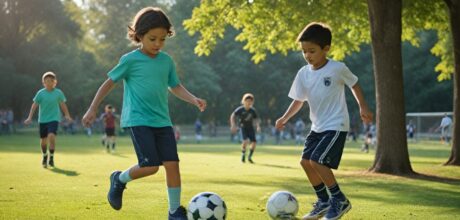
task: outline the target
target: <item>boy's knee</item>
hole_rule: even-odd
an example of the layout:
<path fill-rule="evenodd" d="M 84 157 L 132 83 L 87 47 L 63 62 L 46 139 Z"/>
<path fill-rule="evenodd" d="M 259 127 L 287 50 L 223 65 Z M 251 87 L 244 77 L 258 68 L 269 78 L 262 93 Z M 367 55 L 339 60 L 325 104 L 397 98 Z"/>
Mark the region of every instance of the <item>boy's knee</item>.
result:
<path fill-rule="evenodd" d="M 310 160 L 303 159 L 300 161 L 300 165 L 305 169 L 311 168 Z"/>
<path fill-rule="evenodd" d="M 158 172 L 159 170 L 159 166 L 151 166 L 147 167 L 144 167 L 144 168 L 147 174 L 148 173 L 150 175 L 152 175 Z"/>

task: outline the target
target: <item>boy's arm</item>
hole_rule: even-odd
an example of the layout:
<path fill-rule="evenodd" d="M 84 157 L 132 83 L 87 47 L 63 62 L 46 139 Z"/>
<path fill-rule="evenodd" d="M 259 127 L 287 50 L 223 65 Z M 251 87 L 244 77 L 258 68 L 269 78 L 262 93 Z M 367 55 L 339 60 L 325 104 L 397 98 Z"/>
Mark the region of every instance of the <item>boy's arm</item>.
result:
<path fill-rule="evenodd" d="M 28 118 L 23 122 L 27 125 L 30 124 L 32 121 L 33 116 L 38 106 L 38 105 L 34 102 L 31 107 Z"/>
<path fill-rule="evenodd" d="M 280 130 L 284 128 L 284 124 L 286 124 L 289 119 L 293 116 L 300 110 L 303 105 L 303 101 L 293 100 L 292 102 L 286 111 L 285 114 L 276 121 L 275 126 L 276 129 Z"/>
<path fill-rule="evenodd" d="M 196 97 L 187 90 L 182 84 L 178 84 L 176 87 L 168 89 L 175 95 L 175 96 L 198 107 L 201 112 L 202 112 L 205 110 L 206 106 L 207 105 L 205 100 L 201 99 Z"/>
<path fill-rule="evenodd" d="M 237 129 L 235 125 L 235 114 L 233 111 L 232 113 L 229 120 L 230 120 L 230 127 L 231 131 L 233 134 L 236 133 Z"/>
<path fill-rule="evenodd" d="M 256 128 L 257 132 L 260 132 L 261 131 L 260 122 L 261 120 L 258 118 L 255 119 Z"/>
<path fill-rule="evenodd" d="M 72 117 L 71 119 L 66 103 L 65 105 L 65 102 L 61 102 L 60 105 L 61 108 L 63 112 L 65 117 L 68 121 L 72 121 Z"/>
<path fill-rule="evenodd" d="M 108 78 L 100 87 L 97 92 L 89 108 L 85 114 L 82 119 L 82 123 L 85 127 L 89 127 L 95 120 L 97 118 L 96 113 L 98 107 L 102 101 L 110 92 L 115 86 L 115 82 Z"/>
<path fill-rule="evenodd" d="M 365 123 L 369 123 L 373 121 L 373 114 L 369 109 L 365 100 L 361 89 L 358 83 L 356 83 L 352 88 L 352 92 L 359 106 L 360 110 L 360 114 L 361 118 Z"/>

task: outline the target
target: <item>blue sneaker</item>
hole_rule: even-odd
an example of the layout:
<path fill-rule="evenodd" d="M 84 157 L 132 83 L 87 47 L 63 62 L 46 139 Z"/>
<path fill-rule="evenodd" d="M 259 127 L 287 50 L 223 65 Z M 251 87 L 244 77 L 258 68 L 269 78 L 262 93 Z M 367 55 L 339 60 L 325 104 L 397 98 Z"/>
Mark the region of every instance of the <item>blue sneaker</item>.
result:
<path fill-rule="evenodd" d="M 301 220 L 315 220 L 320 218 L 325 215 L 325 213 L 329 210 L 330 206 L 330 203 L 328 202 L 323 202 L 320 200 L 319 200 L 314 203 L 313 204 L 313 210 L 309 213 L 301 218 L 303 219 Z"/>
<path fill-rule="evenodd" d="M 182 206 L 180 206 L 180 207 L 176 209 L 176 210 L 172 215 L 168 210 L 168 220 L 187 220 L 187 213 L 186 209 Z"/>
<path fill-rule="evenodd" d="M 343 201 L 339 200 L 336 198 L 331 198 L 330 201 L 331 206 L 330 208 L 322 220 L 334 220 L 339 219 L 352 208 L 350 201 L 347 199 L 346 199 Z"/>
<path fill-rule="evenodd" d="M 110 189 L 108 193 L 108 199 L 109 203 L 113 209 L 118 210 L 122 209 L 122 200 L 123 192 L 126 186 L 127 185 L 123 183 L 119 180 L 119 176 L 121 173 L 121 171 L 115 171 L 111 174 L 110 179 Z"/>

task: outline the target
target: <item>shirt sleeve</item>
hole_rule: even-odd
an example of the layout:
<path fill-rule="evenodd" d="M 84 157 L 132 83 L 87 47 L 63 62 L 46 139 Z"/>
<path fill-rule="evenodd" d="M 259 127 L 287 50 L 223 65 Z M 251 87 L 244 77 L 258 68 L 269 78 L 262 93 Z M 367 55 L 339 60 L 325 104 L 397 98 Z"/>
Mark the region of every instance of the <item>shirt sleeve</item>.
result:
<path fill-rule="evenodd" d="M 358 82 L 358 77 L 352 73 L 346 65 L 344 65 L 341 72 L 340 76 L 344 83 L 346 85 L 351 88 L 352 87 Z"/>
<path fill-rule="evenodd" d="M 242 106 L 238 107 L 233 111 L 235 112 L 233 112 L 235 116 L 239 116 L 240 115 L 242 111 L 241 110 L 242 108 L 240 107 Z"/>
<path fill-rule="evenodd" d="M 302 73 L 302 68 L 297 74 L 291 86 L 288 96 L 293 99 L 299 101 L 305 101 L 308 99 L 307 96 L 307 92 L 306 88 L 304 84 L 304 79 L 301 79 L 306 76 Z"/>
<path fill-rule="evenodd" d="M 57 90 L 59 91 L 59 103 L 64 102 L 66 102 L 66 98 L 64 94 L 61 90 Z"/>
<path fill-rule="evenodd" d="M 253 112 L 254 118 L 258 118 L 258 116 L 256 111 L 253 107 Z"/>
<path fill-rule="evenodd" d="M 122 56 L 120 59 L 118 64 L 107 74 L 110 79 L 115 82 L 119 82 L 118 81 L 123 79 L 126 78 L 126 77 L 128 73 L 128 69 L 129 65 L 128 60 L 126 56 Z"/>
<path fill-rule="evenodd" d="M 177 75 L 176 71 L 176 67 L 174 62 L 171 58 L 170 66 L 170 70 L 168 78 L 168 86 L 171 88 L 173 88 L 180 84 L 180 81 Z"/>
<path fill-rule="evenodd" d="M 33 99 L 33 102 L 39 104 L 40 104 L 41 100 L 41 93 L 39 90 L 39 93 L 38 91 Z"/>

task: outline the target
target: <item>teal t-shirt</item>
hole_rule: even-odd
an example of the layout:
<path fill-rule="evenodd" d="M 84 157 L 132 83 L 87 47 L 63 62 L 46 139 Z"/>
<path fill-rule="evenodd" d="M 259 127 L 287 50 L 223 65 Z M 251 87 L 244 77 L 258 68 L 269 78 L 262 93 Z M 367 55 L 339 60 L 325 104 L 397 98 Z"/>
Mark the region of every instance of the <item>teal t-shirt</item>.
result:
<path fill-rule="evenodd" d="M 124 86 L 123 105 L 121 119 L 121 127 L 143 126 L 156 127 L 161 127 L 172 126 L 171 120 L 169 115 L 168 100 L 168 87 L 172 88 L 178 86 L 180 82 L 177 76 L 174 62 L 170 56 L 164 52 L 160 52 L 157 56 L 153 58 L 146 55 L 137 49 L 122 56 L 118 64 L 108 73 L 108 77 L 115 82 L 123 80 Z"/>
<path fill-rule="evenodd" d="M 49 92 L 46 88 L 42 88 L 44 89 L 39 90 L 33 99 L 34 102 L 39 105 L 39 112 L 38 123 L 45 123 L 55 121 L 61 121 L 60 102 L 66 102 L 66 99 L 63 93 L 59 88 L 55 88 Z"/>

